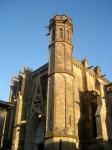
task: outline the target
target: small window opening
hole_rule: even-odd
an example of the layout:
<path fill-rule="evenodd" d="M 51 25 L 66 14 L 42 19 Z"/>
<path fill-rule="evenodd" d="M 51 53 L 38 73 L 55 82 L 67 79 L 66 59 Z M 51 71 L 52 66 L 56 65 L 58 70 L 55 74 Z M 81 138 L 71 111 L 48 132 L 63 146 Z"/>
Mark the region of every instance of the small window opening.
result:
<path fill-rule="evenodd" d="M 56 40 L 55 39 L 55 30 L 53 30 L 52 33 L 52 41 Z"/>
<path fill-rule="evenodd" d="M 62 39 L 63 39 L 63 29 L 61 27 L 59 30 L 59 38 Z"/>
<path fill-rule="evenodd" d="M 67 29 L 67 39 L 69 42 L 69 31 Z"/>

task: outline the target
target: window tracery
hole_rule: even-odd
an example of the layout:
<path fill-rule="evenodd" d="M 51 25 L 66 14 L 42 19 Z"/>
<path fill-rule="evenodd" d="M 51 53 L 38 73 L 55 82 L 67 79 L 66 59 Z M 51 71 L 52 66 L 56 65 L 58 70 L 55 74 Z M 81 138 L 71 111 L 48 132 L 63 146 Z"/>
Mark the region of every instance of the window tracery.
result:
<path fill-rule="evenodd" d="M 33 112 L 37 110 L 42 111 L 42 106 L 43 108 L 42 103 L 42 97 L 41 88 L 40 79 L 38 79 L 38 83 L 36 84 L 34 90 L 33 88 L 33 93 L 32 97 L 33 95 L 32 100 L 32 104 L 30 112 L 30 115 L 34 113 Z"/>

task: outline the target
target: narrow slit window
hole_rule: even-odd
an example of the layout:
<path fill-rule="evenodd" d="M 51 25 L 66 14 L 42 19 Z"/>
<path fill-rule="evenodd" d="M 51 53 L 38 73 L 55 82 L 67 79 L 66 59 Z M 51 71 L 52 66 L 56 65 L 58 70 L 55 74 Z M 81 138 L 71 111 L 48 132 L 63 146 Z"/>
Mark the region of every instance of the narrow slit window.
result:
<path fill-rule="evenodd" d="M 63 39 L 63 29 L 61 27 L 59 30 L 59 38 L 62 39 Z"/>
<path fill-rule="evenodd" d="M 55 39 L 55 30 L 53 30 L 52 33 L 52 41 L 56 40 Z"/>
<path fill-rule="evenodd" d="M 69 31 L 67 29 L 67 39 L 69 42 Z"/>

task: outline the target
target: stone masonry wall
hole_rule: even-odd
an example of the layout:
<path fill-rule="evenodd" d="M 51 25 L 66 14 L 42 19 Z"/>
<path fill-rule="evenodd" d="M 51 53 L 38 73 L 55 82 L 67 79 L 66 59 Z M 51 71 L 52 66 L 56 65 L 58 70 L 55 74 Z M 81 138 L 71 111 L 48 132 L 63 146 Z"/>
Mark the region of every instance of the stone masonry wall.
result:
<path fill-rule="evenodd" d="M 0 148 L 1 146 L 2 142 L 1 144 L 3 130 L 5 118 L 6 113 L 6 109 L 5 109 L 1 107 L 0 108 Z"/>

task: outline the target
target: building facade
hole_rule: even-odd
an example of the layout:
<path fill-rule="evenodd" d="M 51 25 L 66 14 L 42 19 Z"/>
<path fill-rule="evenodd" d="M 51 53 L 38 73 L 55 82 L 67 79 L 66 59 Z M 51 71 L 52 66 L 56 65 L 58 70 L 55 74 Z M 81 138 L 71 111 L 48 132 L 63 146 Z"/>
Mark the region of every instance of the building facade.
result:
<path fill-rule="evenodd" d="M 3 143 L 4 131 L 5 127 L 5 123 L 7 112 L 8 111 L 9 111 L 14 107 L 12 103 L 7 102 L 0 100 L 0 149 L 2 147 Z M 8 143 L 7 142 L 7 144 L 8 144 Z"/>
<path fill-rule="evenodd" d="M 73 48 L 72 41 L 72 37 L 73 29 L 72 20 L 65 15 L 56 15 L 54 18 L 50 19 L 49 26 L 48 26 L 50 38 L 49 51 L 49 59 L 48 63 L 34 71 L 26 66 L 24 68 L 24 72 L 19 72 L 18 77 L 13 77 L 12 80 L 10 95 L 10 99 L 9 101 L 13 103 L 14 107 L 11 111 L 7 113 L 6 123 L 4 135 L 4 142 L 3 147 L 6 148 L 6 143 L 9 142 L 10 144 L 9 148 L 12 150 L 77 150 L 110 150 L 112 147 L 112 83 L 104 77 L 101 73 L 100 67 L 96 66 L 93 70 L 91 65 L 89 67 L 87 58 L 83 59 L 81 62 L 72 56 Z"/>

